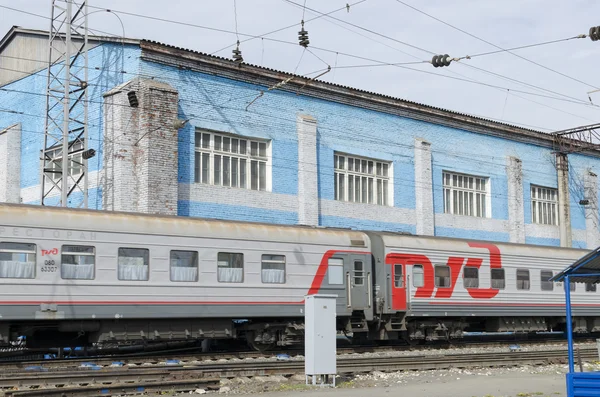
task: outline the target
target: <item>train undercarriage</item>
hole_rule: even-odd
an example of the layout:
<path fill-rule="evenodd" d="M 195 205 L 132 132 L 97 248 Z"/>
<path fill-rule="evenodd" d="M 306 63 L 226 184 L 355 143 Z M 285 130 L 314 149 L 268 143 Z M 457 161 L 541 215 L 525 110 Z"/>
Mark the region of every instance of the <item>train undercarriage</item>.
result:
<path fill-rule="evenodd" d="M 242 320 L 220 319 L 196 320 L 192 319 L 144 320 L 69 321 L 0 323 L 0 347 L 14 346 L 25 341 L 28 348 L 49 348 L 100 345 L 104 344 L 115 346 L 149 345 L 172 342 L 233 339 L 244 342 L 256 350 L 278 349 L 302 345 L 304 340 L 304 326 L 302 318 L 281 320 L 265 319 Z M 404 341 L 411 344 L 438 341 L 460 340 L 466 332 L 531 334 L 540 332 L 561 331 L 565 328 L 565 317 L 517 317 L 455 318 L 408 317 L 403 314 L 376 318 L 372 321 L 368 321 L 356 311 L 352 316 L 337 319 L 338 331 L 356 343 L 386 341 Z M 573 328 L 575 333 L 583 334 L 600 332 L 600 317 L 573 317 Z"/>

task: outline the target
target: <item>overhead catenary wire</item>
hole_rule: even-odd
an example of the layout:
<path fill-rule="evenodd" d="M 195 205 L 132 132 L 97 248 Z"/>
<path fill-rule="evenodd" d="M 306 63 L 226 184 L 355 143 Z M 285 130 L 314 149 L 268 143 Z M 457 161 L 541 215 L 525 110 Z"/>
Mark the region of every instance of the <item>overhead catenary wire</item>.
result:
<path fill-rule="evenodd" d="M 585 38 L 585 35 L 579 35 L 567 38 L 549 41 L 506 49 L 499 46 L 491 42 L 469 32 L 455 26 L 443 20 L 421 10 L 401 0 L 396 0 L 397 2 L 445 25 L 460 32 L 494 47 L 498 49 L 498 51 L 493 51 L 467 56 L 464 58 L 471 58 L 489 55 L 503 52 L 507 52 L 512 55 L 537 66 L 569 79 L 593 88 L 599 88 L 596 86 L 588 83 L 581 80 L 565 74 L 561 72 L 512 52 L 516 50 L 558 43 L 575 39 Z"/>
<path fill-rule="evenodd" d="M 351 57 L 359 59 L 368 60 L 380 64 L 384 65 L 401 67 L 410 70 L 416 71 L 422 73 L 426 73 L 431 75 L 435 75 L 447 78 L 451 78 L 456 79 L 451 76 L 440 74 L 436 74 L 430 73 L 416 69 L 411 68 L 407 68 L 404 66 L 382 61 L 374 60 L 369 58 L 341 52 L 336 51 L 318 47 L 311 46 L 313 49 L 337 54 Z M 521 82 L 520 81 L 496 74 L 500 77 L 504 78 L 523 84 L 530 86 L 534 88 L 552 93 L 569 98 L 575 100 L 579 99 L 570 96 L 549 90 L 527 83 Z M 228 33 L 235 34 L 235 32 L 230 32 L 223 29 L 218 29 L 206 27 L 200 25 L 183 23 L 182 24 L 211 30 L 215 30 Z M 28 14 L 44 18 L 45 20 L 50 18 L 41 15 L 0 5 L 0 7 L 6 8 L 15 11 L 20 12 L 24 12 Z M 266 39 L 276 42 L 288 44 L 294 44 L 294 43 L 281 40 L 273 39 Z M 123 13 L 129 15 L 134 15 L 139 16 L 145 18 L 149 18 L 154 19 L 157 17 L 150 17 L 132 13 L 122 12 Z M 402 44 L 406 44 L 406 43 L 399 41 L 388 36 L 379 34 L 381 36 L 398 42 Z M 320 12 L 307 7 L 311 11 L 319 13 L 323 16 L 328 16 L 328 14 L 320 13 Z M 484 72 L 494 74 L 493 72 L 486 71 L 486 70 L 470 66 L 471 67 Z M 260 37 L 258 36 L 254 36 L 241 33 L 241 35 L 250 36 L 254 38 Z M 292 4 L 299 5 L 292 1 L 288 0 L 283 0 Z M 180 22 L 168 20 L 163 21 L 174 23 L 178 23 Z M 363 29 L 361 26 L 348 23 L 351 25 Z M 418 48 L 421 50 L 433 54 L 433 53 L 424 49 Z M 330 16 L 329 17 L 340 21 L 346 23 L 346 22 Z M 470 79 L 471 81 L 481 83 L 476 80 Z M 113 12 L 121 12 L 116 10 L 110 10 Z M 581 103 L 585 102 L 586 104 L 589 102 L 581 100 Z M 353 4 L 360 3 L 367 0 L 364 0 Z M 91 7 L 94 8 L 105 9 L 98 7 Z M 162 18 L 158 18 L 159 20 L 163 20 Z M 458 73 L 452 72 L 456 75 Z M 486 85 L 491 87 L 493 85 Z M 153 77 L 159 77 L 158 75 Z M 538 104 L 540 103 L 534 102 L 532 102 Z M 329 13 L 336 12 L 333 11 Z M 314 18 L 310 20 L 317 19 Z M 417 48 L 419 47 L 411 46 Z M 364 30 L 371 31 L 366 29 Z"/>

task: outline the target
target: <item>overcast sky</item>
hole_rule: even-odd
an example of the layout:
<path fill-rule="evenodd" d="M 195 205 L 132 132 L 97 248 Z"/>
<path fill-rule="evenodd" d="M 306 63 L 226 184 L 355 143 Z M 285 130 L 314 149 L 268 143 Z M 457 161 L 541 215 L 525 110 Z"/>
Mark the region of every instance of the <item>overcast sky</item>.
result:
<path fill-rule="evenodd" d="M 411 65 L 345 68 L 336 68 L 323 76 L 324 80 L 430 105 L 539 129 L 554 130 L 600 122 L 600 107 L 590 106 L 587 92 L 600 88 L 600 41 L 593 42 L 587 37 L 513 52 L 582 82 L 577 82 L 507 53 L 494 54 L 452 63 L 450 67 L 436 68 L 427 63 Z M 311 54 L 297 44 L 297 35 L 304 10 L 290 2 L 303 4 L 303 0 L 237 0 L 238 32 L 247 35 L 259 35 L 294 24 L 292 28 L 241 43 L 245 62 L 300 74 L 310 73 L 327 67 L 376 64 L 359 57 L 386 63 L 403 63 L 430 60 L 433 53 L 447 53 L 454 57 L 484 53 L 496 48 L 445 25 L 395 0 L 352 0 L 306 0 L 305 27 L 309 34 Z M 600 0 L 401 0 L 407 4 L 503 48 L 508 48 L 577 36 L 600 24 Z M 90 0 L 89 5 L 235 32 L 234 0 Z M 127 37 L 148 39 L 208 53 L 230 46 L 216 55 L 230 57 L 236 38 L 235 33 L 218 32 L 174 23 L 162 22 L 119 13 Z M 12 25 L 48 30 L 49 20 L 0 8 L 0 29 L 2 36 Z M 122 27 L 116 15 L 97 11 L 89 16 L 89 28 L 122 35 Z M 51 0 L 0 0 L 0 5 L 49 16 Z M 329 14 L 339 20 L 323 17 L 308 21 L 320 15 L 309 9 L 326 13 L 340 8 L 344 10 Z M 527 84 L 522 84 L 489 74 L 486 70 Z M 600 105 L 600 92 L 591 95 L 594 103 Z M 349 25 L 345 21 L 377 33 L 371 33 Z M 481 82 L 494 87 L 471 83 L 464 80 Z M 349 11 L 344 8 L 348 2 L 352 5 Z M 567 101 L 551 99 L 547 96 L 561 98 Z M 240 41 L 249 38 L 240 34 Z M 269 39 L 296 43 L 288 44 Z M 422 51 L 405 44 L 428 50 Z"/>

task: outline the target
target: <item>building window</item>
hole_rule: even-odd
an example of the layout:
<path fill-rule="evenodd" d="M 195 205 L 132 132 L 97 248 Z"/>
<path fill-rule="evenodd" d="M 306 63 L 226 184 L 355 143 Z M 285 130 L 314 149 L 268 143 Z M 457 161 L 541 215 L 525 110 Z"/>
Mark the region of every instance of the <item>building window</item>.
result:
<path fill-rule="evenodd" d="M 118 280 L 147 281 L 149 278 L 149 249 L 129 248 L 119 248 L 118 253 Z"/>
<path fill-rule="evenodd" d="M 413 286 L 418 288 L 424 286 L 424 274 L 423 265 L 413 265 Z"/>
<path fill-rule="evenodd" d="M 62 145 L 46 151 L 47 158 L 44 159 L 44 168 L 48 174 L 52 174 L 52 180 L 57 181 L 61 179 L 62 175 Z M 83 171 L 83 161 L 82 157 L 83 147 L 83 142 L 74 142 L 68 151 L 73 152 L 78 152 L 69 155 L 68 175 L 75 178 L 81 175 Z"/>
<path fill-rule="evenodd" d="M 266 191 L 268 187 L 267 178 L 268 150 L 268 142 L 255 140 L 203 131 L 196 131 L 195 136 L 195 182 L 204 184 L 239 188 L 255 190 Z"/>
<path fill-rule="evenodd" d="M 335 200 L 369 204 L 386 205 L 391 205 L 391 201 L 389 198 L 391 188 L 390 183 L 391 163 L 370 159 L 338 154 L 334 154 L 334 196 Z"/>
<path fill-rule="evenodd" d="M 479 276 L 478 271 L 480 270 L 476 267 L 465 267 L 463 273 L 463 283 L 465 288 L 478 288 L 479 286 Z"/>
<path fill-rule="evenodd" d="M 330 258 L 328 261 L 328 281 L 329 285 L 344 285 L 344 277 L 343 260 L 338 258 Z"/>
<path fill-rule="evenodd" d="M 31 279 L 35 278 L 36 258 L 36 244 L 2 242 L 0 245 L 0 278 L 16 278 Z"/>
<path fill-rule="evenodd" d="M 286 282 L 285 273 L 286 261 L 286 257 L 282 255 L 262 255 L 261 264 L 261 275 L 262 283 L 267 283 L 282 284 Z"/>
<path fill-rule="evenodd" d="M 505 274 L 504 269 L 491 269 L 491 288 L 494 289 L 504 289 L 505 287 Z"/>
<path fill-rule="evenodd" d="M 435 265 L 435 286 L 442 288 L 450 288 L 450 267 L 445 265 Z"/>
<path fill-rule="evenodd" d="M 517 269 L 516 272 L 516 285 L 518 290 L 529 290 L 530 288 L 530 279 L 529 270 L 523 269 Z"/>
<path fill-rule="evenodd" d="M 80 279 L 89 280 L 94 279 L 95 255 L 95 248 L 92 246 L 82 246 L 66 245 L 62 247 L 61 264 L 61 278 L 66 279 Z"/>
<path fill-rule="evenodd" d="M 554 283 L 550 280 L 553 276 L 553 272 L 551 271 L 545 270 L 541 270 L 540 274 L 541 278 L 541 290 L 544 291 L 552 291 L 553 289 Z"/>
<path fill-rule="evenodd" d="M 399 264 L 395 264 L 394 267 L 394 286 L 397 288 L 402 288 L 403 286 L 403 265 Z"/>
<path fill-rule="evenodd" d="M 237 283 L 243 283 L 243 277 L 244 261 L 243 254 L 239 253 L 218 253 L 218 282 Z"/>
<path fill-rule="evenodd" d="M 170 280 L 178 282 L 193 282 L 198 281 L 198 253 L 194 251 L 170 251 Z"/>
<path fill-rule="evenodd" d="M 558 225 L 558 189 L 535 186 L 531 185 L 531 192 L 532 222 L 535 223 L 549 225 Z"/>
<path fill-rule="evenodd" d="M 466 175 L 447 172 L 443 172 L 443 189 L 444 213 L 459 215 L 479 217 L 489 217 L 488 203 L 489 195 L 489 179 L 485 177 Z"/>

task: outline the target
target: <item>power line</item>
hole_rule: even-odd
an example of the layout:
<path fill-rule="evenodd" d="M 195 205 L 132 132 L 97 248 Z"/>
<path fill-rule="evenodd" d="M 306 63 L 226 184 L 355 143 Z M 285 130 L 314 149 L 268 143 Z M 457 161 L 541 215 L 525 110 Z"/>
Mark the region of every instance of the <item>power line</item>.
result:
<path fill-rule="evenodd" d="M 429 17 L 441 23 L 480 41 L 499 49 L 499 51 L 495 51 L 473 55 L 470 56 L 470 58 L 488 55 L 503 52 L 507 52 L 516 57 L 559 75 L 593 88 L 599 88 L 576 78 L 570 76 L 539 63 L 512 52 L 514 50 L 528 48 L 561 42 L 585 37 L 585 35 L 580 35 L 568 38 L 550 41 L 518 47 L 507 49 L 501 47 L 489 41 L 468 32 L 440 19 L 417 8 L 401 0 L 395 0 L 399 3 Z"/>

